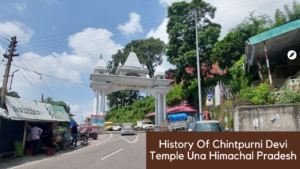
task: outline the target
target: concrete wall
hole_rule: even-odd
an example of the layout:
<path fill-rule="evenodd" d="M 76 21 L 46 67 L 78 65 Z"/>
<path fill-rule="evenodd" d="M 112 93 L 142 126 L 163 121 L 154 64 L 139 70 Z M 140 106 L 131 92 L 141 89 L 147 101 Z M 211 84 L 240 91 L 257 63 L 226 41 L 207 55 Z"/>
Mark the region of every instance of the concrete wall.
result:
<path fill-rule="evenodd" d="M 265 106 L 249 106 L 237 107 L 234 111 L 234 130 L 237 131 L 300 131 L 300 126 L 299 105 L 267 105 Z"/>

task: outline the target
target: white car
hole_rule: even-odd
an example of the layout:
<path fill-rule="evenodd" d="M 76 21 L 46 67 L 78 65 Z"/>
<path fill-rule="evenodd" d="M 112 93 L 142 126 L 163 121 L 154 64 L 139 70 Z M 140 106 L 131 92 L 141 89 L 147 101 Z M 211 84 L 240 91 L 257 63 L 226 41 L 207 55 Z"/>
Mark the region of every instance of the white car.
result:
<path fill-rule="evenodd" d="M 122 125 L 118 124 L 114 124 L 112 130 L 115 131 L 121 131 Z"/>

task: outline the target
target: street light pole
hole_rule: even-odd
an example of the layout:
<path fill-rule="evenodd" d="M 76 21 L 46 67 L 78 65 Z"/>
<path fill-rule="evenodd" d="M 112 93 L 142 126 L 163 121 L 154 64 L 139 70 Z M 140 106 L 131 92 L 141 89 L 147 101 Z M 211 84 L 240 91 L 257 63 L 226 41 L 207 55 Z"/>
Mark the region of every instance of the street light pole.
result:
<path fill-rule="evenodd" d="M 196 37 L 196 42 L 197 58 L 197 67 L 198 83 L 198 93 L 199 97 L 198 95 L 199 99 L 199 119 L 201 122 L 202 118 L 202 99 L 201 94 L 202 96 L 201 91 L 201 85 L 200 72 L 201 74 L 200 65 L 199 53 L 198 44 L 198 37 L 197 22 L 197 12 L 195 12 L 195 21 Z"/>

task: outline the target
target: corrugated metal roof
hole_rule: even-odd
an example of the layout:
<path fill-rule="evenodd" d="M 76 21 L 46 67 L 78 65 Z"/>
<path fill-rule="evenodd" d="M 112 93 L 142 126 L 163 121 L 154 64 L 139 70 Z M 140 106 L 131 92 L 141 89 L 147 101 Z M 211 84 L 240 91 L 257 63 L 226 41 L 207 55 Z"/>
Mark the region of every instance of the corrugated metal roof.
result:
<path fill-rule="evenodd" d="M 250 38 L 249 39 L 249 40 L 251 43 L 253 45 L 258 43 L 272 38 L 285 33 L 292 31 L 292 30 L 300 28 L 300 19 L 293 21 L 289 23 L 283 25 L 272 29 L 257 35 Z"/>
<path fill-rule="evenodd" d="M 27 100 L 19 98 L 9 97 L 11 96 L 6 96 L 5 99 L 5 103 L 7 108 L 7 112 L 0 113 L 1 116 L 8 119 L 16 120 L 37 121 L 63 121 L 60 119 L 56 119 L 56 114 L 53 110 L 52 106 L 50 104 L 38 102 L 37 101 Z M 62 120 L 65 121 L 67 120 Z"/>

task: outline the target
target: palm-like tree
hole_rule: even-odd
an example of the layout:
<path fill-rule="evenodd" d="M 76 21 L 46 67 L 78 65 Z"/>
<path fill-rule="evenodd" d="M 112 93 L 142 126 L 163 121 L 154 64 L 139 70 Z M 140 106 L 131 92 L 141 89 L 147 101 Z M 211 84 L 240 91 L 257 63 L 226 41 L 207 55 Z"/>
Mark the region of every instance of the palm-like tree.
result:
<path fill-rule="evenodd" d="M 44 101 L 45 103 L 49 103 L 50 104 L 54 103 L 54 99 L 51 97 L 47 97 Z"/>

